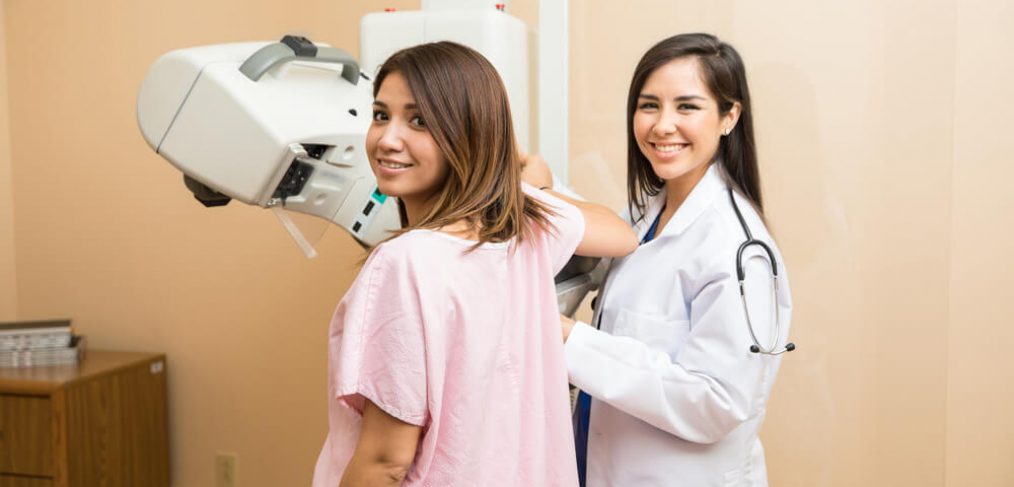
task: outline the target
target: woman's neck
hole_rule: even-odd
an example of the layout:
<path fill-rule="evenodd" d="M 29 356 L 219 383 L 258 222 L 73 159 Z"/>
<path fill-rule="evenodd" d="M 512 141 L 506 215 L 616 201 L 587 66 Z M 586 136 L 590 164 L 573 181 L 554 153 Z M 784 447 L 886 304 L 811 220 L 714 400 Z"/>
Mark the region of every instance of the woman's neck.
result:
<path fill-rule="evenodd" d="M 414 226 L 421 222 L 426 214 L 431 210 L 434 203 L 434 198 L 420 201 L 415 199 L 401 198 L 402 205 L 403 205 L 408 225 L 410 227 Z"/>
<path fill-rule="evenodd" d="M 413 227 L 423 220 L 424 216 L 431 210 L 434 202 L 432 200 L 420 203 L 418 202 L 402 200 L 405 210 L 408 226 Z M 478 231 L 465 220 L 460 220 L 455 222 L 441 226 L 437 231 L 449 234 L 459 238 L 470 240 L 478 240 Z"/>
<path fill-rule="evenodd" d="M 691 192 L 706 174 L 712 163 L 709 163 L 694 171 L 686 174 L 680 177 L 665 181 L 666 194 L 665 197 L 665 205 L 661 213 L 658 218 L 659 224 L 656 230 L 656 235 L 661 234 L 665 227 L 688 197 Z"/>
<path fill-rule="evenodd" d="M 451 235 L 462 239 L 476 241 L 479 239 L 479 232 L 464 220 L 461 220 L 438 228 L 437 231 Z"/>
<path fill-rule="evenodd" d="M 666 212 L 673 213 L 680 207 L 707 172 L 712 163 L 708 163 L 695 170 L 680 177 L 665 181 L 666 193 Z"/>

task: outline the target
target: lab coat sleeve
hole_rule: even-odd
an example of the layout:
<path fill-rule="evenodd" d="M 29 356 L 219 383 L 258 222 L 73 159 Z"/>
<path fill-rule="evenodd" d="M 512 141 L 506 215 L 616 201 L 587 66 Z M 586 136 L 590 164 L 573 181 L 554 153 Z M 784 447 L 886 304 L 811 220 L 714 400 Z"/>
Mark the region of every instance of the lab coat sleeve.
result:
<path fill-rule="evenodd" d="M 737 282 L 731 269 L 723 269 L 708 276 L 690 303 L 691 311 L 690 332 L 675 358 L 632 337 L 615 336 L 586 325 L 575 326 L 566 342 L 565 350 L 571 383 L 601 401 L 685 440 L 698 443 L 712 443 L 721 439 L 741 424 L 763 410 L 771 366 L 778 358 L 748 352 L 751 342 L 743 314 Z M 748 277 L 748 298 L 752 305 L 771 298 L 770 284 L 764 287 L 765 280 Z M 769 276 L 768 264 L 761 259 L 748 259 L 747 276 Z M 761 305 L 757 315 L 769 316 Z"/>

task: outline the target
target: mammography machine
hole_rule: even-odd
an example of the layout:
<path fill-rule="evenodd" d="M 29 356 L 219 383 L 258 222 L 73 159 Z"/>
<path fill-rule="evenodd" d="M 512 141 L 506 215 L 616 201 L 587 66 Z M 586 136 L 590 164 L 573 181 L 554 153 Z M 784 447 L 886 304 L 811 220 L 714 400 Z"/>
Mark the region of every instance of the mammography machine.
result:
<path fill-rule="evenodd" d="M 365 138 L 372 114 L 372 81 L 353 57 L 341 49 L 315 44 L 304 37 L 286 36 L 281 41 L 226 44 L 183 49 L 165 54 L 152 65 L 141 87 L 137 104 L 138 124 L 148 145 L 183 173 L 185 184 L 205 206 L 221 206 L 234 199 L 246 204 L 273 209 L 309 257 L 316 251 L 281 209 L 313 215 L 336 224 L 366 247 L 380 242 L 400 225 L 396 204 L 379 192 L 365 152 Z M 511 83 L 527 83 L 526 65 L 514 59 L 526 53 L 524 24 L 502 12 L 437 10 L 426 12 L 401 12 L 395 16 L 368 15 L 362 20 L 363 57 L 374 68 L 398 48 L 443 38 L 464 43 L 488 55 L 505 80 L 513 107 L 524 105 L 524 117 L 514 117 L 523 127 L 522 149 L 527 142 L 527 87 L 511 89 Z M 595 260 L 574 258 L 556 279 L 561 313 L 572 315 L 587 292 L 595 287 L 588 274 Z M 377 36 L 377 30 L 399 32 L 399 36 Z M 454 25 L 471 25 L 455 37 Z M 444 26 L 442 32 L 425 27 Z M 505 42 L 519 49 L 504 49 Z M 434 38 L 433 31 L 446 34 Z"/>
<path fill-rule="evenodd" d="M 184 173 L 187 186 L 203 204 L 210 206 L 225 204 L 231 199 L 267 208 L 283 207 L 289 210 L 314 215 L 336 223 L 365 245 L 376 244 L 398 225 L 397 209 L 378 191 L 363 148 L 372 110 L 372 84 L 361 75 L 356 60 L 340 49 L 316 46 L 305 38 L 286 36 L 282 42 L 226 44 L 179 50 L 164 55 L 149 69 L 138 98 L 137 115 L 141 131 L 150 146 Z"/>

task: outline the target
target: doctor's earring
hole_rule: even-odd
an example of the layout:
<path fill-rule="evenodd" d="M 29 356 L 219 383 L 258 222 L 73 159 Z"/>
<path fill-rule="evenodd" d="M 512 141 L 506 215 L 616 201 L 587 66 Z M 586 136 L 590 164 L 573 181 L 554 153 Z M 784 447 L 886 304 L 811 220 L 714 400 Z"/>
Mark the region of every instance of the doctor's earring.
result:
<path fill-rule="evenodd" d="M 722 136 L 728 136 L 731 132 L 732 128 L 726 128 L 723 132 Z"/>

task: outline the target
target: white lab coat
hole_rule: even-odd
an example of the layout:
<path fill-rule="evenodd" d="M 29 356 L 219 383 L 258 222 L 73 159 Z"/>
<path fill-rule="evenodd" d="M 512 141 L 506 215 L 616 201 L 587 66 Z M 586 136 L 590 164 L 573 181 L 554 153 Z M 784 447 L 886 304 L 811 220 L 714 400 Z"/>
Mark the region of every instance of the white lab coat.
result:
<path fill-rule="evenodd" d="M 714 163 L 660 234 L 628 256 L 611 262 L 593 323 L 600 322 L 600 330 L 582 324 L 574 328 L 565 346 L 570 382 L 592 396 L 587 466 L 587 487 L 710 486 L 767 486 L 764 452 L 757 435 L 765 414 L 765 406 L 782 357 L 750 353 L 752 342 L 744 316 L 735 269 L 736 251 L 746 237 L 730 203 L 724 169 Z M 766 347 L 774 328 L 769 260 L 758 250 L 745 253 L 747 298 L 758 339 Z M 792 304 L 782 258 L 758 214 L 739 193 L 736 200 L 754 237 L 769 243 L 778 260 L 781 325 L 780 346 L 787 338 Z M 649 202 L 645 218 L 634 226 L 641 239 L 661 209 L 665 190 Z"/>

